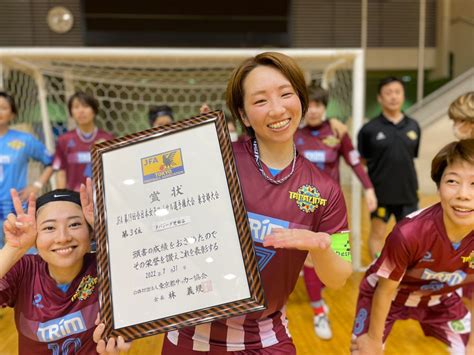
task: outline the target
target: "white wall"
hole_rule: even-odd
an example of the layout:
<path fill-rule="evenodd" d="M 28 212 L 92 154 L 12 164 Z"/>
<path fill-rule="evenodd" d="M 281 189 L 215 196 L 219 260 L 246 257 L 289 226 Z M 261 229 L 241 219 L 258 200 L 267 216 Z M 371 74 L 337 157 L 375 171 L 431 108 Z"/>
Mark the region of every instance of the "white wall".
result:
<path fill-rule="evenodd" d="M 450 50 L 454 56 L 454 77 L 458 76 L 470 68 L 474 66 L 474 0 L 451 0 L 451 16 L 450 39 Z"/>
<path fill-rule="evenodd" d="M 421 146 L 420 148 L 419 157 L 416 161 L 416 165 L 419 183 L 419 189 L 421 193 L 430 194 L 436 193 L 436 187 L 430 176 L 431 166 L 431 162 L 434 157 L 442 147 L 456 139 L 453 133 L 452 126 L 452 121 L 446 116 L 421 129 L 422 131 Z"/>

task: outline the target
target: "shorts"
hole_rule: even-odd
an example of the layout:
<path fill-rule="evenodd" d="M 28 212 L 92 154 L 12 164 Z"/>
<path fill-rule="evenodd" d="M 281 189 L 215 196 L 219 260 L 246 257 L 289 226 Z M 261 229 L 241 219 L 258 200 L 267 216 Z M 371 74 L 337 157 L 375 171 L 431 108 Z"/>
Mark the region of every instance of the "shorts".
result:
<path fill-rule="evenodd" d="M 459 295 L 453 292 L 453 295 L 438 305 L 432 306 L 409 307 L 392 303 L 389 313 L 386 320 L 383 341 L 385 342 L 396 320 L 403 320 L 410 319 L 417 320 L 426 336 L 431 336 L 439 340 L 448 345 L 453 352 L 464 354 L 465 348 L 470 336 L 471 314 L 464 305 Z M 371 304 L 373 295 L 369 296 L 359 294 L 357 305 L 356 314 L 351 337 L 355 338 L 368 332 L 370 319 Z"/>
<path fill-rule="evenodd" d="M 379 205 L 375 211 L 371 213 L 371 218 L 378 218 L 382 220 L 386 223 L 388 222 L 392 214 L 395 216 L 397 223 L 411 213 L 418 210 L 418 203 L 413 204 L 403 205 Z"/>
<path fill-rule="evenodd" d="M 291 338 L 280 343 L 264 348 L 260 349 L 226 352 L 228 351 L 206 351 L 204 352 L 200 351 L 196 351 L 179 347 L 175 345 L 165 336 L 162 350 L 161 355 L 202 355 L 206 354 L 219 355 L 296 355 L 296 349 L 291 339 Z"/>

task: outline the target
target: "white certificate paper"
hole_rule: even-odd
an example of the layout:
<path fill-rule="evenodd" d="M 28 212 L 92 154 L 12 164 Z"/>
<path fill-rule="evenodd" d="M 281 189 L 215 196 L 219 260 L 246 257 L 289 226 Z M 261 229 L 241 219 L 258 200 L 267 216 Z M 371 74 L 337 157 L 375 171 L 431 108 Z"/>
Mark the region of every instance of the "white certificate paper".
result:
<path fill-rule="evenodd" d="M 114 328 L 120 328 L 251 297 L 244 264 L 241 255 L 241 249 L 218 138 L 214 124 L 204 124 L 184 130 L 178 134 L 169 135 L 135 144 L 123 149 L 109 151 L 102 154 L 104 177 L 104 197 L 106 209 L 111 294 L 113 305 Z"/>

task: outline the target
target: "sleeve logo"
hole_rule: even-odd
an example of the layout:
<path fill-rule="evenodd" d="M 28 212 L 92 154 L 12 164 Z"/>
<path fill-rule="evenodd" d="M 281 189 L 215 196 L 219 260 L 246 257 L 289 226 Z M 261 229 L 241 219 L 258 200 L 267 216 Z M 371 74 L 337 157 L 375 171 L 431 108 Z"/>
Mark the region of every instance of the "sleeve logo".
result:
<path fill-rule="evenodd" d="M 411 130 L 407 132 L 407 134 L 408 138 L 409 138 L 414 141 L 414 139 L 415 141 L 418 137 L 417 133 L 413 130 Z"/>

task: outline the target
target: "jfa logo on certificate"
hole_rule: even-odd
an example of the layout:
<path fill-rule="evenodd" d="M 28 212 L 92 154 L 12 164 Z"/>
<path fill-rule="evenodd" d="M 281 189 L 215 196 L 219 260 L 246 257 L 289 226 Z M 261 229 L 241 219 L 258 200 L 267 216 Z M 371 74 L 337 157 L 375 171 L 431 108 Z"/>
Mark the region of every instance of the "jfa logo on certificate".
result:
<path fill-rule="evenodd" d="M 182 159 L 181 149 L 178 149 L 158 154 L 144 158 L 141 158 L 141 162 L 143 178 L 143 182 L 147 183 L 160 180 L 182 174 L 184 173 L 184 167 Z"/>

